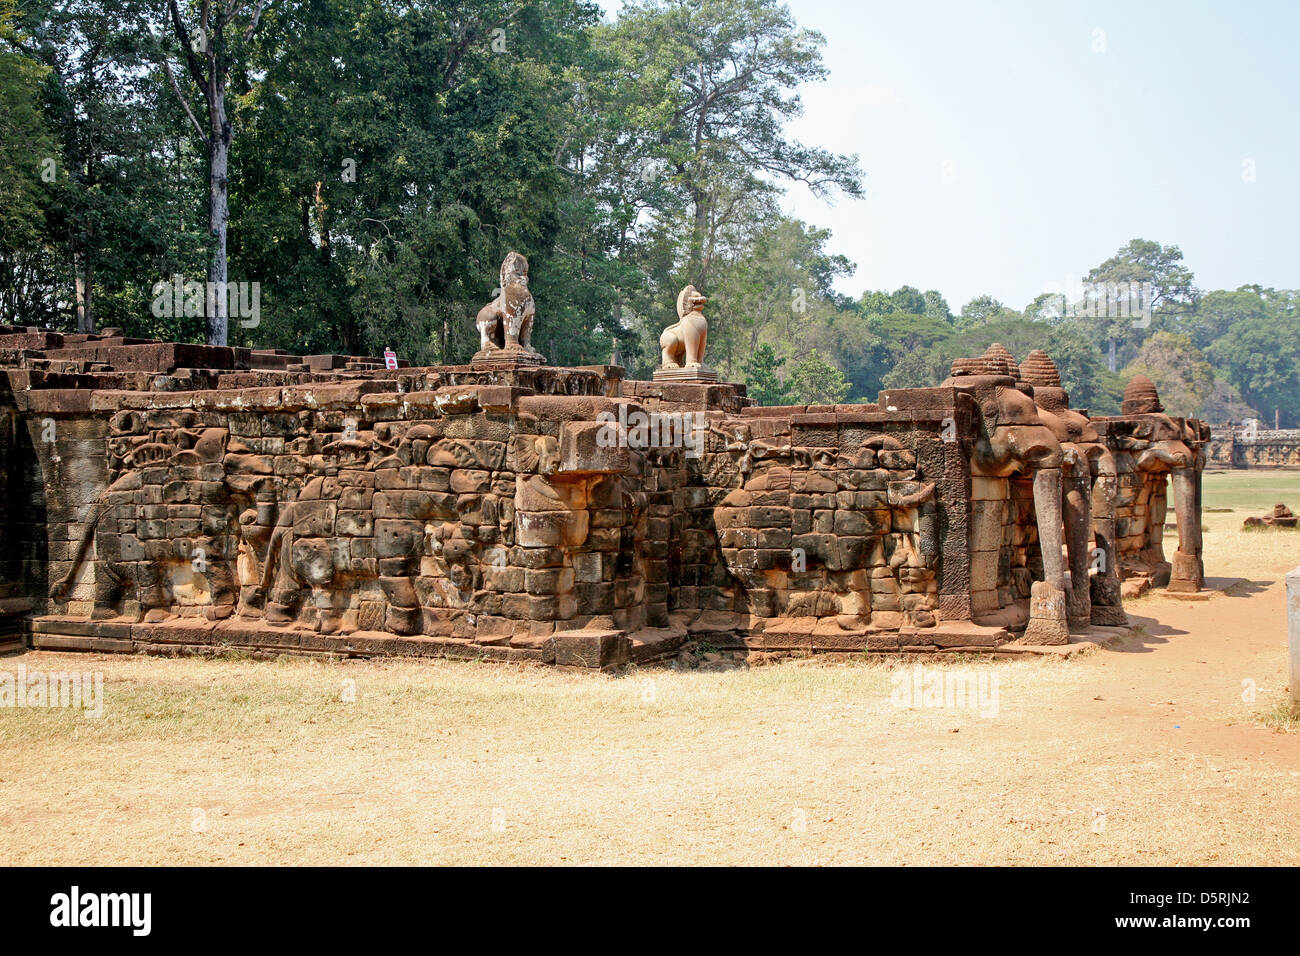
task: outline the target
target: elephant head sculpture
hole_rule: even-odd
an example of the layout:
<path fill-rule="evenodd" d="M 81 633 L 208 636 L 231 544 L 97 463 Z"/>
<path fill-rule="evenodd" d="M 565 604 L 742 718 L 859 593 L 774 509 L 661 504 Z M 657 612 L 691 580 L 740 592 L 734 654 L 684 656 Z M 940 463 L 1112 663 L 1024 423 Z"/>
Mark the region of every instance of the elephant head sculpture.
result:
<path fill-rule="evenodd" d="M 997 478 L 1032 474 L 1034 509 L 1045 579 L 1031 584 L 1029 619 L 1023 640 L 1033 643 L 1055 644 L 1068 642 L 1061 469 L 1065 459 L 1061 441 L 1044 422 L 1031 395 L 1032 388 L 1016 384 L 1020 370 L 993 349 L 978 359 L 958 359 L 944 385 L 965 390 L 974 398 L 978 412 L 970 462 L 972 477 Z M 981 566 L 997 560 L 997 547 L 980 547 L 994 542 L 972 542 L 972 577 L 976 576 Z M 1002 501 L 980 501 L 979 506 L 1001 515 Z M 1000 534 L 999 520 L 980 521 L 980 525 Z M 993 575 L 991 568 L 979 577 Z"/>
<path fill-rule="evenodd" d="M 1119 461 L 1119 471 L 1136 473 L 1130 484 L 1130 496 L 1137 495 L 1146 508 L 1145 521 L 1133 516 L 1129 523 L 1139 523 L 1140 546 L 1131 547 L 1128 556 L 1132 573 L 1149 573 L 1156 585 L 1169 573 L 1168 588 L 1174 591 L 1197 591 L 1203 586 L 1202 531 L 1200 518 L 1204 436 L 1186 421 L 1167 415 L 1151 380 L 1139 374 L 1125 387 L 1122 416 L 1106 420 L 1109 443 Z M 1179 544 L 1171 565 L 1164 562 L 1165 476 L 1169 475 L 1173 485 Z"/>

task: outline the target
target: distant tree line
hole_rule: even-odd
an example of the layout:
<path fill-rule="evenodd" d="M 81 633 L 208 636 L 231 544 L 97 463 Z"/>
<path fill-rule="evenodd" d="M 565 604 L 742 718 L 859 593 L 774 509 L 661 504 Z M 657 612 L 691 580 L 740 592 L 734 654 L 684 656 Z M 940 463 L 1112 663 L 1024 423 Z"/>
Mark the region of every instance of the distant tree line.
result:
<path fill-rule="evenodd" d="M 954 358 L 977 355 L 997 341 L 1021 359 L 1036 347 L 1046 350 L 1055 360 L 1073 405 L 1100 414 L 1118 414 L 1125 384 L 1138 372 L 1153 379 L 1169 412 L 1221 423 L 1257 417 L 1269 424 L 1300 426 L 1300 291 L 1244 286 L 1234 291 L 1199 291 L 1178 247 L 1136 238 L 1084 276 L 1079 289 L 1040 294 L 1020 312 L 987 295 L 975 297 L 953 315 L 941 294 L 905 286 L 893 292 L 868 291 L 856 301 L 827 299 L 827 308 L 792 337 L 781 331 L 760 339 L 765 347 L 745 368 L 750 381 L 762 383 L 755 394 L 778 401 L 814 394 L 789 388 L 785 366 L 802 370 L 797 380 L 818 382 L 816 399 L 873 401 L 880 388 L 936 385 L 946 377 Z M 814 375 L 805 368 L 810 362 L 827 367 Z"/>

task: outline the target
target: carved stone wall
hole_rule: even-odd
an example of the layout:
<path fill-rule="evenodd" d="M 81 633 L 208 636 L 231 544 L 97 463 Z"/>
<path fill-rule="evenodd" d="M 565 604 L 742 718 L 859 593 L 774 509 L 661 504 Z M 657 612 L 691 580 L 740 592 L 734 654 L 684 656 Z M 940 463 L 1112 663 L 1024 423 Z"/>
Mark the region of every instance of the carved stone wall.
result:
<path fill-rule="evenodd" d="M 440 655 L 601 667 L 670 656 L 691 636 L 721 647 L 777 651 L 990 649 L 1015 641 L 1062 643 L 1091 624 L 1123 623 L 1117 573 L 1190 589 L 1200 586 L 1199 479 L 1208 429 L 1158 412 L 1153 389 L 1137 393 L 1125 416 L 1098 420 L 1071 409 L 1046 355 L 1018 367 L 1004 350 L 960 362 L 940 387 L 886 391 L 874 404 L 757 408 L 738 385 L 626 381 L 616 367 L 565 368 L 483 361 L 475 366 L 385 369 L 369 358 L 287 354 L 0 329 L 3 393 L 4 554 L 0 558 L 0 619 L 39 646 L 200 653 L 228 645 L 263 652 Z M 1170 475 L 1181 492 L 1179 549 L 1166 564 L 1162 540 Z"/>
<path fill-rule="evenodd" d="M 1229 426 L 1213 426 L 1205 467 L 1212 469 L 1273 468 L 1300 468 L 1300 429 L 1258 430 L 1253 432 Z"/>
<path fill-rule="evenodd" d="M 6 380 L 0 377 L 0 646 L 7 646 L 21 637 L 24 617 L 35 608 L 43 607 L 47 586 L 48 547 L 44 485 L 25 418 L 16 408 Z"/>
<path fill-rule="evenodd" d="M 1178 509 L 1179 549 L 1186 543 L 1200 552 L 1201 478 L 1210 441 L 1209 427 L 1199 421 L 1170 417 L 1157 413 L 1095 420 L 1115 458 L 1117 475 L 1115 502 L 1117 544 L 1122 578 L 1140 578 L 1155 586 L 1165 586 L 1174 577 L 1187 577 L 1199 587 L 1201 572 L 1193 570 L 1180 575 L 1172 565 L 1165 551 L 1165 530 L 1174 501 L 1170 491 L 1171 478 L 1182 482 L 1184 500 Z"/>

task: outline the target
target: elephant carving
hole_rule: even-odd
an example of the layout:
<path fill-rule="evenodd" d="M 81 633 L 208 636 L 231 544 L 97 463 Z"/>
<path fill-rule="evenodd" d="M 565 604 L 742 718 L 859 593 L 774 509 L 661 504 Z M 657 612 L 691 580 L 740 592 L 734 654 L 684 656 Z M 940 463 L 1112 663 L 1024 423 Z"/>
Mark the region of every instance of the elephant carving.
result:
<path fill-rule="evenodd" d="M 66 574 L 51 589 L 51 597 L 58 602 L 69 594 L 94 545 L 95 564 L 92 618 L 103 619 L 128 614 L 152 623 L 170 618 L 179 609 L 194 609 L 212 620 L 231 616 L 239 596 L 232 560 L 238 552 L 240 507 L 250 503 L 253 485 L 228 475 L 229 432 L 223 428 L 192 427 L 191 415 L 179 414 L 175 426 L 147 429 L 141 413 L 123 412 L 114 417 L 110 439 L 109 484 L 92 505 Z M 151 484 L 146 495 L 145 472 L 165 471 L 167 479 Z M 219 478 L 207 470 L 216 467 Z"/>
<path fill-rule="evenodd" d="M 1038 644 L 1068 644 L 1068 632 L 1062 475 L 1065 453 L 1057 436 L 1045 423 L 1027 385 L 1017 385 L 1013 370 L 991 351 L 979 359 L 960 359 L 954 363 L 953 374 L 943 385 L 967 389 L 975 399 L 979 414 L 970 460 L 972 479 L 1003 479 L 1020 474 L 1033 476 L 1033 507 L 1042 563 L 1042 580 L 1032 580 L 1024 642 Z M 978 500 L 971 546 L 971 578 L 979 585 L 972 595 L 972 605 L 977 612 L 1000 611 L 997 591 L 1003 522 L 1010 503 L 1002 499 Z"/>
<path fill-rule="evenodd" d="M 1122 569 L 1126 577 L 1149 578 L 1153 585 L 1167 584 L 1170 591 L 1195 592 L 1204 585 L 1201 515 L 1201 478 L 1204 461 L 1200 435 L 1181 420 L 1166 415 L 1151 382 L 1138 375 L 1125 390 L 1124 416 L 1108 420 L 1109 444 L 1113 447 L 1120 476 L 1121 507 L 1128 512 L 1126 546 L 1122 550 Z M 1166 475 L 1173 487 L 1179 544 L 1171 562 L 1166 562 L 1163 541 L 1167 505 Z"/>
<path fill-rule="evenodd" d="M 1060 467 L 1062 460 L 1061 444 L 1049 428 L 1042 423 L 1033 400 L 1009 382 L 992 384 L 977 397 L 982 425 L 975 438 L 971 462 L 973 474 L 990 477 L 1006 477 L 1010 475 Z"/>
<path fill-rule="evenodd" d="M 335 537 L 335 526 L 342 489 L 335 481 L 331 486 L 324 477 L 315 477 L 307 482 L 296 499 L 284 507 L 269 539 L 260 582 L 260 591 L 267 596 L 263 618 L 271 625 L 288 625 L 298 620 L 305 591 L 309 591 L 314 608 L 316 629 L 327 634 L 344 630 L 343 619 L 352 567 L 347 542 Z"/>

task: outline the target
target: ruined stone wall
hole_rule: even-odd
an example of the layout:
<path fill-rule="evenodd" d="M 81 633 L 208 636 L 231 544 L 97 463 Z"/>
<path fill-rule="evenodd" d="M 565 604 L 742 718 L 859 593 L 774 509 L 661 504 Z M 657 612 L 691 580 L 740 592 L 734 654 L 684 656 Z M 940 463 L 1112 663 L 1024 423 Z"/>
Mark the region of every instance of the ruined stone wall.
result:
<path fill-rule="evenodd" d="M 1168 576 L 1163 547 L 1164 528 L 1168 512 L 1168 476 L 1162 472 L 1147 473 L 1134 471 L 1118 475 L 1116 509 L 1117 542 L 1122 572 L 1125 576 L 1140 574 L 1150 576 L 1159 583 L 1164 583 Z"/>
<path fill-rule="evenodd" d="M 626 382 L 615 367 L 562 368 L 490 359 L 472 366 L 387 369 L 364 357 L 308 356 L 0 329 L 11 429 L 0 439 L 7 485 L 3 589 L 13 623 L 25 614 L 36 646 L 184 652 L 231 646 L 265 652 L 442 655 L 603 666 L 668 657 L 691 636 L 725 647 L 767 650 L 932 650 L 1002 646 L 1022 632 L 1040 642 L 1066 642 L 1065 588 L 1070 586 L 1071 626 L 1088 627 L 1090 588 L 1101 623 L 1124 622 L 1117 583 L 1091 578 L 1085 553 L 1114 536 L 1125 573 L 1159 574 L 1168 475 L 1174 475 L 1198 520 L 1203 425 L 1162 415 L 1149 382 L 1134 392 L 1129 416 L 1092 420 L 1071 409 L 1044 356 L 1033 361 L 1037 384 L 1024 381 L 1005 354 L 959 361 L 942 387 L 885 391 L 874 404 L 756 408 L 740 386 L 701 382 Z M 1199 571 L 1199 528 L 1174 561 L 1174 578 L 1195 585 Z M 1079 507 L 1090 495 L 1100 503 L 1092 518 Z"/>
<path fill-rule="evenodd" d="M 1114 458 L 1117 472 L 1115 502 L 1117 546 L 1121 575 L 1125 578 L 1140 577 L 1159 587 L 1170 580 L 1171 564 L 1165 549 L 1165 531 L 1175 497 L 1170 486 L 1177 475 L 1186 476 L 1183 494 L 1196 500 L 1184 502 L 1183 520 L 1195 528 L 1185 528 L 1199 543 L 1201 502 L 1200 498 L 1201 478 L 1211 443 L 1209 426 L 1198 421 L 1151 413 L 1097 420 Z"/>
<path fill-rule="evenodd" d="M 1300 429 L 1258 430 L 1252 434 L 1244 430 L 1223 426 L 1215 426 L 1212 431 L 1212 437 L 1208 447 L 1206 468 L 1214 469 L 1277 468 L 1300 468 Z"/>
<path fill-rule="evenodd" d="M 45 493 L 44 484 L 25 419 L 14 404 L 13 396 L 4 379 L 0 377 L 0 644 L 7 644 L 21 635 L 25 615 L 43 605 L 48 586 Z"/>
<path fill-rule="evenodd" d="M 53 613 L 127 619 L 245 620 L 285 629 L 273 643 L 307 648 L 336 646 L 326 635 L 376 632 L 498 649 L 497 656 L 542 658 L 545 641 L 557 627 L 580 628 L 599 615 L 624 631 L 666 616 L 666 583 L 649 587 L 646 572 L 666 582 L 661 556 L 644 547 L 648 505 L 627 449 L 596 447 L 592 420 L 609 399 L 525 395 L 506 386 L 464 386 L 407 394 L 384 392 L 381 382 L 210 393 L 93 393 L 99 417 L 54 407 L 55 395 L 40 395 L 60 437 L 41 465 L 68 478 L 50 512 L 51 577 L 56 583 L 72 572 L 79 548 L 86 553 L 66 587 L 52 592 Z M 192 627 L 173 636 L 194 643 L 203 636 Z"/>
<path fill-rule="evenodd" d="M 688 460 L 688 482 L 680 502 L 681 544 L 670 561 L 675 609 L 704 612 L 698 621 L 711 622 L 716 637 L 731 636 L 754 648 L 787 650 L 813 646 L 852 649 L 918 648 L 996 640 L 971 622 L 972 613 L 987 612 L 1003 623 L 997 612 L 1019 601 L 1022 609 L 1029 592 L 1013 593 L 1011 581 L 1016 548 L 1022 562 L 1030 560 L 1035 540 L 1015 524 L 1018 514 L 1000 500 L 992 510 L 972 503 L 968 443 L 956 438 L 957 421 L 970 428 L 973 404 L 956 389 L 918 389 L 889 395 L 887 411 L 876 405 L 746 408 L 735 414 L 710 413 L 707 452 L 697 461 Z M 986 513 L 995 521 L 990 535 L 976 530 Z M 972 560 L 972 543 L 987 552 L 987 561 Z M 976 580 L 973 564 L 988 578 Z"/>

